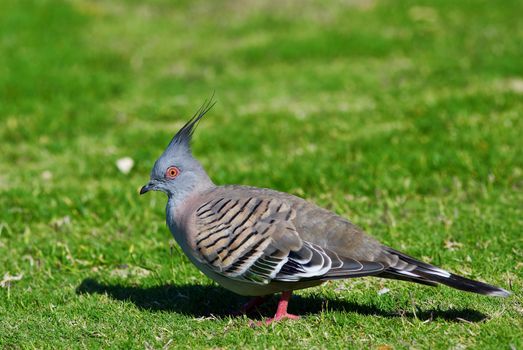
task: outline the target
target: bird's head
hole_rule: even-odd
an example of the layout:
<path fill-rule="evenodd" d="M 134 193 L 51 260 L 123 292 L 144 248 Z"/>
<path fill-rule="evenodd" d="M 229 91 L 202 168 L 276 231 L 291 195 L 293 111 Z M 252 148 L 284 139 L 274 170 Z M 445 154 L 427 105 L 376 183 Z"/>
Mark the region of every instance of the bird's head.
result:
<path fill-rule="evenodd" d="M 192 155 L 190 145 L 192 136 L 196 126 L 200 120 L 215 104 L 211 99 L 205 102 L 191 119 L 177 132 L 163 153 L 156 161 L 150 175 L 150 181 L 140 189 L 140 195 L 152 190 L 165 192 L 170 197 L 178 197 L 183 194 L 188 194 L 195 190 L 207 188 L 212 182 L 201 165 Z"/>

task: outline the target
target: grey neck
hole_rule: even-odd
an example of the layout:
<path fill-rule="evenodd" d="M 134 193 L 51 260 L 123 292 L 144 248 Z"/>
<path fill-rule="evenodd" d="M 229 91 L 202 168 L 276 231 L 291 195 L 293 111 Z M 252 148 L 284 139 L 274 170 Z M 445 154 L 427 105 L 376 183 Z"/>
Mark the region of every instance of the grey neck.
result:
<path fill-rule="evenodd" d="M 175 210 L 179 207 L 190 197 L 194 195 L 205 191 L 211 188 L 215 187 L 215 185 L 209 177 L 205 174 L 204 176 L 198 176 L 190 185 L 186 186 L 182 189 L 178 189 L 174 192 L 168 192 L 168 205 L 171 210 Z"/>

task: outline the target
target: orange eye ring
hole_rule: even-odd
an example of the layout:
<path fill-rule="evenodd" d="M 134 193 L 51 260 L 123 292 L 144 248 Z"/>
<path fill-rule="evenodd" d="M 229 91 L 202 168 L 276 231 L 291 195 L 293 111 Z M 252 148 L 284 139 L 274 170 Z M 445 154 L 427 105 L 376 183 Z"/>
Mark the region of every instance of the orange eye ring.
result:
<path fill-rule="evenodd" d="M 165 177 L 169 179 L 173 179 L 177 177 L 179 175 L 180 171 L 177 167 L 173 166 L 171 166 L 166 170 Z"/>

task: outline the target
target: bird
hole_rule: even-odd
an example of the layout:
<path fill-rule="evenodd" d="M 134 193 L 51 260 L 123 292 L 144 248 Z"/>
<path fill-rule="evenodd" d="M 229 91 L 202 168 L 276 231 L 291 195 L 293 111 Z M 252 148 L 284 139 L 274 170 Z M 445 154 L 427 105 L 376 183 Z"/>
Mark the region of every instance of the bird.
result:
<path fill-rule="evenodd" d="M 419 260 L 383 244 L 347 219 L 294 195 L 270 189 L 236 185 L 215 185 L 191 150 L 191 140 L 196 127 L 202 118 L 215 104 L 212 98 L 206 101 L 175 135 L 153 166 L 148 183 L 140 189 L 140 194 L 158 190 L 167 194 L 166 222 L 175 240 L 192 263 L 208 277 L 223 287 L 237 294 L 254 298 L 240 309 L 240 313 L 245 313 L 262 303 L 265 298 L 276 293 L 281 293 L 275 315 L 262 323 L 268 324 L 286 319 L 299 319 L 298 315 L 290 314 L 287 308 L 293 291 L 320 285 L 326 281 L 368 276 L 407 281 L 430 286 L 445 285 L 459 290 L 491 296 L 506 297 L 512 294 L 505 289 L 463 277 Z"/>

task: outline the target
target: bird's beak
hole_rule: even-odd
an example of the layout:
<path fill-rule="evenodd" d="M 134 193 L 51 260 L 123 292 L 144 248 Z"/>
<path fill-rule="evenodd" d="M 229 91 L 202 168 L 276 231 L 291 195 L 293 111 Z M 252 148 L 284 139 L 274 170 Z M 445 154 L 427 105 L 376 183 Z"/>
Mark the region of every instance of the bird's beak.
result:
<path fill-rule="evenodd" d="M 142 195 L 154 189 L 154 184 L 150 182 L 148 184 L 142 187 L 140 191 L 140 195 Z"/>

